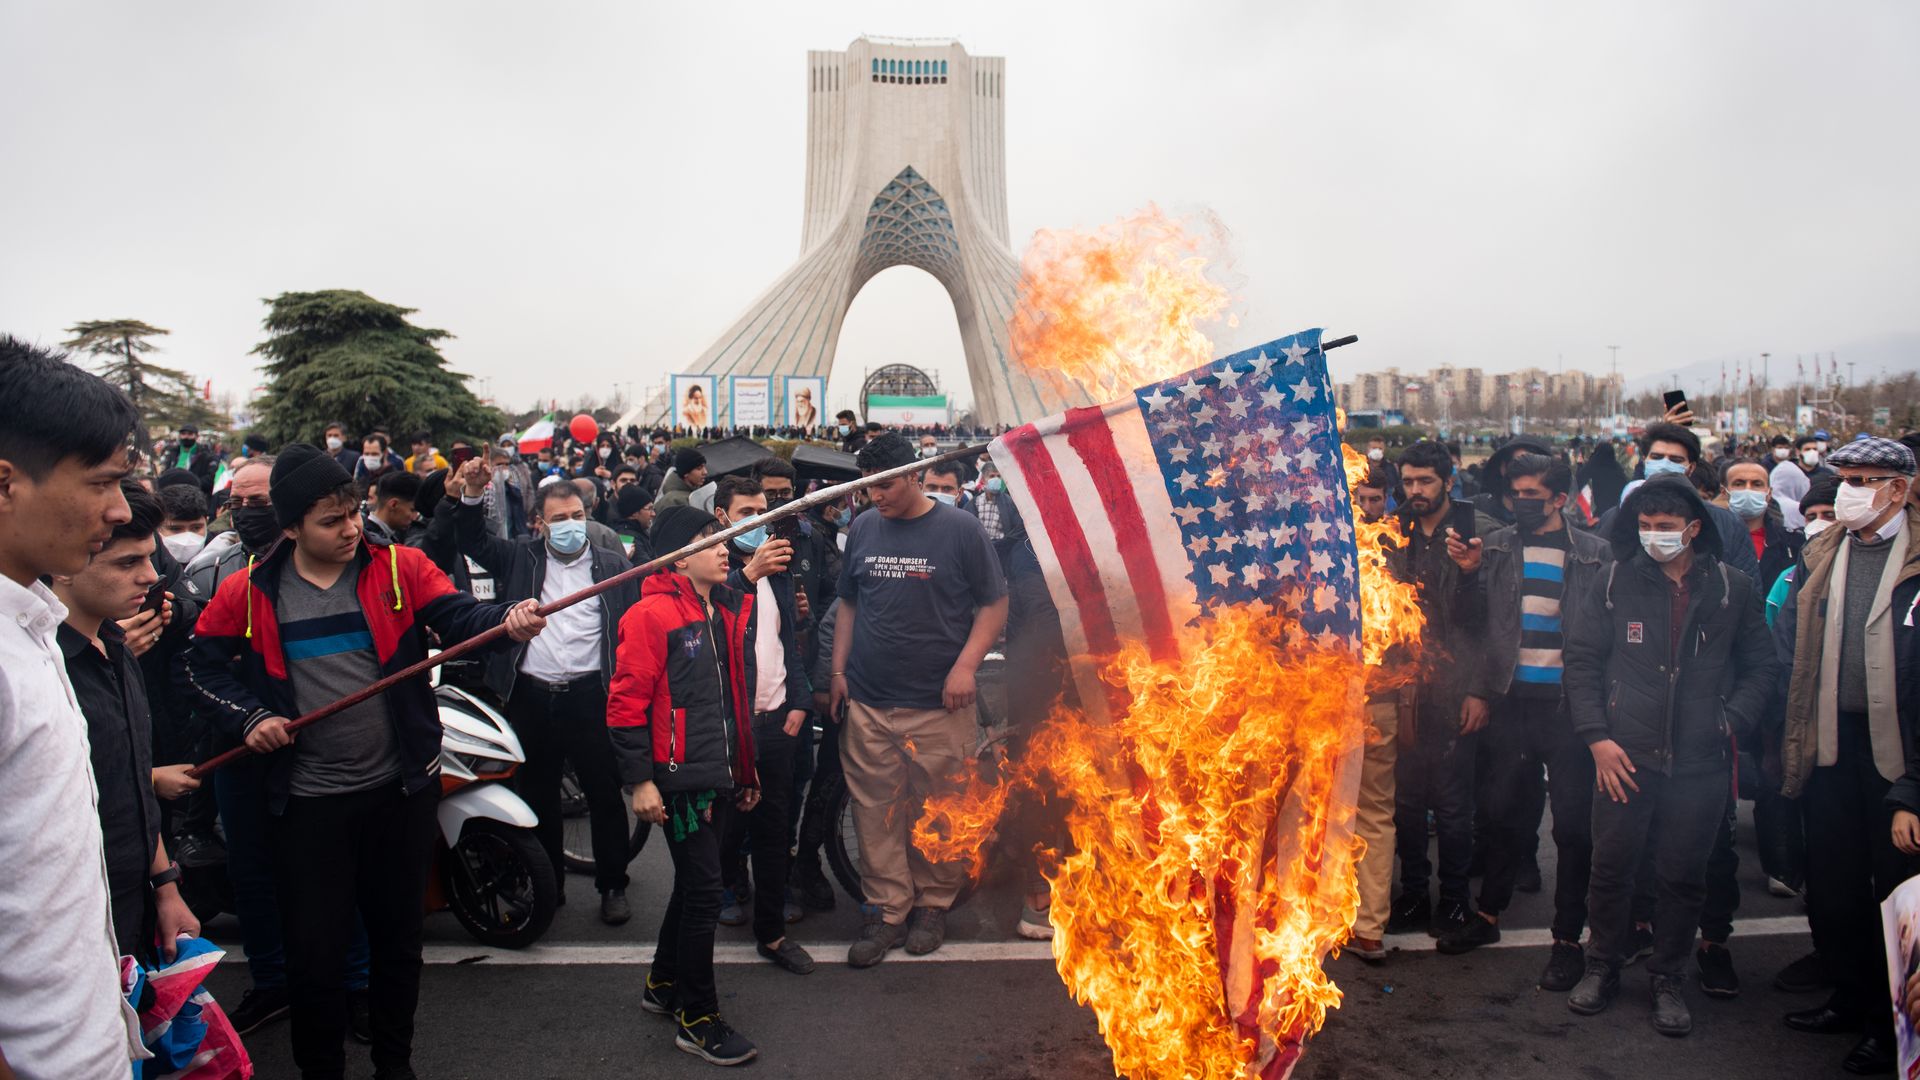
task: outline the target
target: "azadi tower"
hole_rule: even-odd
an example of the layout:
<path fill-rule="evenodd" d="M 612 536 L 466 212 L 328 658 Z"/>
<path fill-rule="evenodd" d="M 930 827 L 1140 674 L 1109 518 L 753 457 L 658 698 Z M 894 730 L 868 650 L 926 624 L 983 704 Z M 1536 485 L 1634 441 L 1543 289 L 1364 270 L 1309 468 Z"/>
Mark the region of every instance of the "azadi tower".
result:
<path fill-rule="evenodd" d="M 1017 262 L 1009 245 L 1004 145 L 1004 59 L 969 56 L 957 42 L 859 38 L 843 52 L 809 51 L 807 64 L 808 126 L 805 208 L 800 255 L 686 371 L 716 375 L 719 393 L 727 393 L 727 375 L 829 376 L 845 315 L 862 286 L 880 271 L 899 265 L 917 266 L 939 280 L 952 298 L 972 382 L 975 422 L 991 425 L 1023 423 L 1076 404 L 1024 374 L 1011 360 L 1008 329 L 1016 301 Z M 913 342 L 903 342 L 898 361 L 917 363 Z"/>

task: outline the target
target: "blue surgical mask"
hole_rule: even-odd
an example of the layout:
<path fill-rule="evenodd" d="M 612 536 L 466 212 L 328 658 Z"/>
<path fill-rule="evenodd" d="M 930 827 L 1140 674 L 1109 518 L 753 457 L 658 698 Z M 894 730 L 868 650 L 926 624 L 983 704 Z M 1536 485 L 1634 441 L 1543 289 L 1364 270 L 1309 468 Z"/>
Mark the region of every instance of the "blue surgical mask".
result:
<path fill-rule="evenodd" d="M 837 425 L 838 434 L 844 437 L 850 433 L 850 426 L 844 423 Z"/>
<path fill-rule="evenodd" d="M 1663 475 L 1679 475 L 1684 476 L 1688 471 L 1688 466 L 1684 463 L 1674 461 L 1666 459 L 1650 459 L 1645 463 L 1644 472 L 1647 479 Z"/>
<path fill-rule="evenodd" d="M 1728 496 L 1728 507 L 1740 517 L 1749 520 L 1763 516 L 1766 512 L 1769 500 L 1765 492 L 1751 490 L 1731 491 Z"/>
<path fill-rule="evenodd" d="M 548 542 L 555 552 L 565 555 L 578 553 L 585 545 L 587 540 L 586 522 L 577 520 L 567 520 L 547 524 Z"/>
<path fill-rule="evenodd" d="M 957 506 L 957 500 L 955 496 L 949 493 L 943 492 L 928 492 L 927 494 L 933 499 L 948 506 Z"/>
<path fill-rule="evenodd" d="M 743 551 L 754 551 L 767 541 L 768 537 L 767 527 L 761 525 L 733 538 L 732 543 Z M 735 522 L 734 524 L 744 524 L 757 520 L 760 515 L 753 515 Z"/>
<path fill-rule="evenodd" d="M 993 477 L 988 480 L 986 486 L 987 491 L 998 494 L 1005 491 L 1005 483 L 1003 479 L 999 477 Z"/>

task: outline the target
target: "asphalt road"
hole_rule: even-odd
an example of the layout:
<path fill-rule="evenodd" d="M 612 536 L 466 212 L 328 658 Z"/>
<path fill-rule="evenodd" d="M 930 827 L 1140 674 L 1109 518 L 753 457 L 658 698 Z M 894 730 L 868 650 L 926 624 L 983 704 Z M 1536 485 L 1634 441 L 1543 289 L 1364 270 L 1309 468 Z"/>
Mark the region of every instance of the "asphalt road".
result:
<path fill-rule="evenodd" d="M 1780 1014 L 1819 1000 L 1772 990 L 1772 974 L 1810 948 L 1798 902 L 1767 897 L 1752 852 L 1750 822 L 1743 819 L 1741 879 L 1744 897 L 1733 945 L 1744 992 L 1734 1001 L 1709 1000 L 1689 987 L 1696 1028 L 1687 1039 L 1662 1039 L 1648 1024 L 1644 968 L 1629 969 L 1616 1005 L 1601 1017 L 1581 1018 L 1534 985 L 1547 950 L 1537 943 L 1551 914 L 1548 895 L 1521 896 L 1507 920 L 1509 942 L 1466 957 L 1441 957 L 1424 937 L 1409 939 L 1379 968 L 1343 956 L 1331 965 L 1345 998 L 1294 1074 L 1307 1080 L 1387 1078 L 1580 1077 L 1590 1080 L 1645 1080 L 1649 1077 L 1835 1077 L 1851 1037 L 1805 1037 L 1783 1027 Z M 1041 945 L 1019 941 L 1011 930 L 1020 906 L 1015 886 L 994 883 L 951 917 L 950 947 L 924 960 L 903 963 L 901 952 L 873 971 L 845 967 L 845 946 L 857 935 L 859 911 L 843 897 L 837 911 L 809 916 L 792 931 L 823 962 L 811 976 L 795 977 L 753 957 L 747 928 L 721 928 L 719 981 L 724 1014 L 762 1050 L 750 1073 L 804 1078 L 1101 1078 L 1113 1072 L 1090 1013 L 1069 999 Z M 664 850 L 655 843 L 633 865 L 635 920 L 619 930 L 598 923 L 590 881 L 575 877 L 566 906 L 542 945 L 516 955 L 487 950 L 468 938 L 449 914 L 431 916 L 415 1061 L 420 1076 L 435 1078 L 711 1077 L 716 1069 L 673 1048 L 671 1025 L 638 1009 L 640 981 L 669 882 Z M 294 1077 L 284 1021 L 256 1031 L 248 1043 L 262 1078 Z M 218 999 L 235 1003 L 246 986 L 245 965 L 229 962 L 210 983 Z M 363 1048 L 354 1046 L 350 1077 L 371 1077 Z M 223 918 L 207 928 L 214 938 L 232 941 L 235 924 Z M 1542 851 L 1551 888 L 1550 840 Z"/>

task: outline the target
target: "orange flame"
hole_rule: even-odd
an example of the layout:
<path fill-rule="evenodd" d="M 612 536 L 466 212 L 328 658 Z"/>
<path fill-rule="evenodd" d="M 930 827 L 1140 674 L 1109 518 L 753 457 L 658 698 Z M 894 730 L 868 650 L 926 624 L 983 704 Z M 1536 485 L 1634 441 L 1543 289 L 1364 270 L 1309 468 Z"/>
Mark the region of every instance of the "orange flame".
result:
<path fill-rule="evenodd" d="M 1213 346 L 1198 324 L 1220 322 L 1235 326 L 1228 289 L 1208 276 L 1207 269 L 1221 261 L 1208 253 L 1221 245 L 1222 229 L 1209 219 L 1210 236 L 1204 239 L 1183 222 L 1150 205 L 1134 215 L 1091 232 L 1044 230 L 1037 232 L 1023 260 L 1019 302 L 1011 324 L 1011 345 L 1020 365 L 1071 400 L 1088 393 L 1096 403 L 1117 399 L 1140 387 L 1204 365 L 1214 359 Z"/>
<path fill-rule="evenodd" d="M 971 770 L 964 790 L 929 800 L 915 829 L 916 843 L 934 860 L 977 857 L 1016 786 L 1047 785 L 1068 801 L 1072 852 L 1046 869 L 1053 888 L 1054 957 L 1067 987 L 1094 1012 L 1118 1073 L 1135 1078 L 1239 1078 L 1267 1072 L 1277 1048 L 1282 1054 L 1318 1030 L 1341 996 L 1320 965 L 1347 935 L 1357 903 L 1353 866 L 1364 845 L 1351 837 L 1355 775 L 1364 738 L 1363 697 L 1380 680 L 1382 661 L 1418 645 L 1421 623 L 1415 592 L 1386 571 L 1393 528 L 1356 519 L 1363 625 L 1361 654 L 1312 646 L 1284 616 L 1227 608 L 1187 634 L 1179 663 L 1155 661 L 1143 643 L 1129 643 L 1100 666 L 1118 701 L 1111 721 L 1097 724 L 1075 709 L 1057 706 L 1020 761 L 993 780 Z M 1013 342 L 1021 364 L 1042 377 L 1073 381 L 1103 401 L 1209 362 L 1215 351 L 1195 324 L 1224 317 L 1229 293 L 1207 277 L 1199 240 L 1152 207 L 1091 234 L 1041 233 L 1025 261 Z M 1219 904 L 1235 905 L 1256 984 L 1238 1000 L 1252 1005 L 1234 1016 L 1222 977 Z M 1365 472 L 1366 460 L 1347 450 L 1349 484 Z"/>

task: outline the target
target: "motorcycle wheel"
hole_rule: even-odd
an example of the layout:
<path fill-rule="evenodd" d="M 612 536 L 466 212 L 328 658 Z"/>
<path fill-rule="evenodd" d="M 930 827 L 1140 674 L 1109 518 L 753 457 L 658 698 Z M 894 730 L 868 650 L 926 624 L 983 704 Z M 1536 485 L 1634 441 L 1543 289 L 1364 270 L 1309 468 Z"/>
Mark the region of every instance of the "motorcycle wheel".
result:
<path fill-rule="evenodd" d="M 562 777 L 562 805 L 563 827 L 562 856 L 565 872 L 592 877 L 597 870 L 592 848 L 592 824 L 584 793 L 580 789 L 569 762 Z M 628 862 L 637 857 L 646 844 L 651 826 L 635 817 L 629 804 L 625 809 L 629 834 Z"/>
<path fill-rule="evenodd" d="M 550 926 L 558 904 L 558 884 L 545 850 L 530 831 L 487 819 L 470 820 L 459 839 L 441 860 L 443 883 L 449 907 L 468 932 L 481 943 L 499 948 L 522 948 L 537 941 Z"/>
<path fill-rule="evenodd" d="M 850 791 L 841 783 L 829 797 L 834 808 L 833 825 L 825 842 L 826 856 L 835 878 L 845 892 L 858 903 L 867 903 L 862 889 L 857 832 L 853 817 Z M 978 877 L 984 877 L 986 872 L 984 867 L 980 875 L 968 874 L 961 884 L 951 906 L 957 909 L 969 899 L 979 884 Z M 992 858 L 991 842 L 982 857 Z"/>

